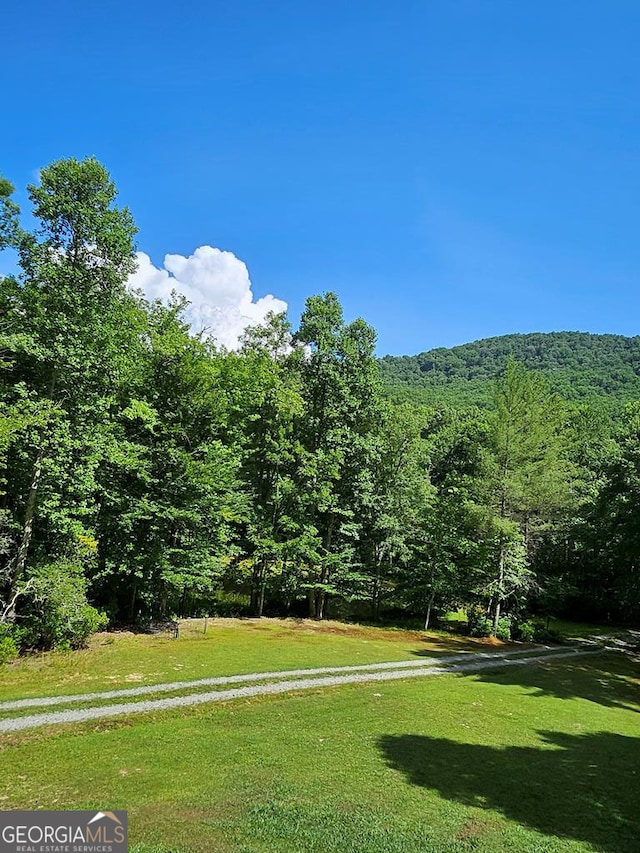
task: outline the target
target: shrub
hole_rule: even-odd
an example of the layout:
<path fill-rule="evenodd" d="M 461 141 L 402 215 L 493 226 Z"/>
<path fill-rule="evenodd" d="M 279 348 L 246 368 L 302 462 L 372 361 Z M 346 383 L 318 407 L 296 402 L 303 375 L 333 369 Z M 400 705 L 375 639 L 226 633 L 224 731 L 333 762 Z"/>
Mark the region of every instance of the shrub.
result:
<path fill-rule="evenodd" d="M 20 643 L 23 648 L 52 649 L 75 649 L 84 647 L 90 635 L 107 626 L 107 616 L 88 604 L 86 596 L 87 582 L 79 565 L 64 560 L 38 568 L 32 573 L 29 586 L 21 605 L 22 614 L 19 629 Z"/>
<path fill-rule="evenodd" d="M 558 643 L 562 642 L 562 635 L 558 632 L 552 629 L 548 629 L 541 621 L 527 620 L 518 624 L 515 630 L 515 634 L 516 638 L 524 642 L 550 643 Z"/>
<path fill-rule="evenodd" d="M 523 621 L 517 625 L 515 633 L 516 638 L 524 642 L 534 642 L 536 638 L 536 631 L 538 626 L 532 621 Z"/>
<path fill-rule="evenodd" d="M 498 621 L 496 628 L 496 636 L 498 639 L 506 641 L 511 639 L 511 619 L 507 616 L 502 616 Z"/>
<path fill-rule="evenodd" d="M 478 607 L 474 607 L 467 610 L 467 617 L 468 633 L 474 637 L 487 637 L 491 635 L 492 627 L 492 621 L 485 611 Z"/>
<path fill-rule="evenodd" d="M 562 634 L 553 629 L 550 629 L 541 624 L 536 624 L 535 629 L 535 634 L 534 638 L 536 642 L 543 643 L 561 643 L 563 640 Z"/>
<path fill-rule="evenodd" d="M 11 626 L 3 622 L 0 626 L 0 666 L 17 658 L 19 650 Z"/>
<path fill-rule="evenodd" d="M 251 615 L 251 611 L 249 599 L 246 595 L 236 593 L 220 591 L 211 603 L 211 615 L 221 617 L 245 617 Z"/>

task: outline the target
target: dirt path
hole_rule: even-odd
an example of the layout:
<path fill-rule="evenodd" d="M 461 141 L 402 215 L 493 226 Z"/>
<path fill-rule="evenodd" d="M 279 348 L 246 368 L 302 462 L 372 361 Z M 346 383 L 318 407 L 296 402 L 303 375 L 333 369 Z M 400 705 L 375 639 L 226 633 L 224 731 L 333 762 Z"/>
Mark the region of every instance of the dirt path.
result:
<path fill-rule="evenodd" d="M 92 707 L 60 710 L 0 719 L 0 733 L 8 733 L 50 725 L 88 721 L 257 696 L 352 684 L 378 682 L 430 676 L 447 673 L 471 672 L 486 669 L 529 664 L 586 655 L 602 651 L 601 643 L 586 642 L 568 649 L 556 649 L 541 647 L 484 653 L 461 653 L 438 658 L 275 672 L 254 673 L 145 686 L 96 693 L 26 699 L 0 703 L 0 712 L 19 711 L 26 708 L 106 701 L 123 697 L 131 698 L 156 693 L 198 690 L 203 687 L 245 683 L 246 686 L 202 692 L 188 692 L 184 695 L 115 704 L 104 704 Z"/>

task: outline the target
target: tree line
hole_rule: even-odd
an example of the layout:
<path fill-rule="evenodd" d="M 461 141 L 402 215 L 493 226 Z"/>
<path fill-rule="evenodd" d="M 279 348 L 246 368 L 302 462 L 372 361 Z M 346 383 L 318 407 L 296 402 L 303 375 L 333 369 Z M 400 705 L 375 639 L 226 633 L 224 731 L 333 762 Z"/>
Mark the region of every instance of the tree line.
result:
<path fill-rule="evenodd" d="M 263 326 L 247 329 L 238 352 L 221 350 L 205 335 L 193 335 L 184 319 L 185 301 L 177 294 L 168 306 L 126 288 L 135 264 L 135 226 L 129 210 L 117 207 L 115 185 L 99 161 L 67 159 L 42 169 L 39 183 L 28 187 L 33 228 L 25 229 L 8 180 L 0 181 L 0 248 L 17 252 L 19 274 L 0 279 L 0 658 L 21 649 L 81 645 L 96 628 L 167 617 L 239 612 L 307 615 L 316 619 L 418 617 L 425 627 L 451 607 L 466 607 L 474 632 L 532 638 L 531 615 L 568 614 L 631 622 L 639 616 L 640 404 L 630 404 L 615 422 L 587 403 L 568 403 L 552 391 L 544 377 L 512 359 L 493 386 L 491 407 L 399 404 L 385 396 L 375 355 L 376 332 L 361 318 L 347 324 L 335 293 L 309 297 L 296 330 L 284 315 L 270 315 Z"/>

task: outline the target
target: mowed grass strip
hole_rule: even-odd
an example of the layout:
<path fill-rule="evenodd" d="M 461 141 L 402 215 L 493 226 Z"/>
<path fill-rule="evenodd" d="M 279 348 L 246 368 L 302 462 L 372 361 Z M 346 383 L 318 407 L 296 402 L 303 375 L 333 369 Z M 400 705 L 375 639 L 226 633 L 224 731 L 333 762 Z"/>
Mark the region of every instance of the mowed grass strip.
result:
<path fill-rule="evenodd" d="M 268 693 L 277 693 L 360 682 L 384 681 L 420 677 L 435 677 L 447 672 L 465 672 L 537 662 L 541 659 L 579 657 L 601 651 L 596 645 L 565 648 L 533 648 L 496 650 L 480 653 L 467 652 L 437 657 L 426 657 L 406 661 L 365 664 L 355 666 L 286 671 L 215 678 L 192 682 L 176 682 L 94 694 L 70 694 L 0 703 L 0 734 L 35 727 L 150 712 L 174 707 L 243 698 Z M 20 717 L 25 717 L 25 726 L 10 725 Z"/>
<path fill-rule="evenodd" d="M 276 619 L 248 620 L 221 619 L 209 620 L 205 634 L 203 620 L 193 620 L 182 625 L 179 638 L 118 633 L 96 635 L 89 649 L 71 652 L 54 652 L 24 658 L 17 662 L 0 668 L 0 701 L 32 697 L 92 692 L 140 685 L 264 671 L 358 664 L 407 659 L 413 657 L 451 654 L 460 651 L 484 651 L 492 649 L 488 641 L 430 633 L 352 626 L 339 623 Z"/>
<path fill-rule="evenodd" d="M 640 675 L 637 660 L 621 654 L 605 654 L 473 674 L 351 686 L 276 697 L 263 697 L 114 721 L 35 731 L 2 738 L 0 794 L 2 808 L 128 808 L 133 853 L 209 853 L 239 851 L 403 853 L 463 851 L 559 853 L 600 850 L 609 853 L 637 852 L 640 833 Z"/>

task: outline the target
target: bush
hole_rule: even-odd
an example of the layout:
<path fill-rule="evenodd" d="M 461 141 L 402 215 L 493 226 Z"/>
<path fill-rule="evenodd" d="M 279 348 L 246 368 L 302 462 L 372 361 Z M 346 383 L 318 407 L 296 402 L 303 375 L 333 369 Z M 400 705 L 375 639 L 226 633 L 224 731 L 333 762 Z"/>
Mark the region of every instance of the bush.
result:
<path fill-rule="evenodd" d="M 474 637 L 487 637 L 491 635 L 492 627 L 492 621 L 485 611 L 477 606 L 467 611 L 467 617 L 468 633 Z"/>
<path fill-rule="evenodd" d="M 0 666 L 17 658 L 19 652 L 18 645 L 13 635 L 12 626 L 2 622 L 0 625 Z"/>
<path fill-rule="evenodd" d="M 106 626 L 108 622 L 107 616 L 88 604 L 86 596 L 87 584 L 81 566 L 70 562 L 61 561 L 38 568 L 32 573 L 28 589 L 22 601 L 19 634 L 22 648 L 49 649 L 76 649 L 84 647 L 90 635 Z"/>
<path fill-rule="evenodd" d="M 541 624 L 536 624 L 535 636 L 534 637 L 535 641 L 541 643 L 560 643 L 564 640 L 562 634 L 553 629 L 550 629 Z"/>
<path fill-rule="evenodd" d="M 511 619 L 507 616 L 502 616 L 498 621 L 496 628 L 496 637 L 501 640 L 506 641 L 511 639 Z"/>
<path fill-rule="evenodd" d="M 518 624 L 515 633 L 516 638 L 524 642 L 549 643 L 558 643 L 562 642 L 562 635 L 558 632 L 552 629 L 548 629 L 545 625 L 538 621 L 528 620 Z"/>
<path fill-rule="evenodd" d="M 248 596 L 236 593 L 220 591 L 211 603 L 211 610 L 210 615 L 220 617 L 245 617 L 251 615 L 250 602 Z"/>
<path fill-rule="evenodd" d="M 538 627 L 533 621 L 524 621 L 517 625 L 515 632 L 516 638 L 523 642 L 534 642 L 536 638 L 536 631 Z"/>

